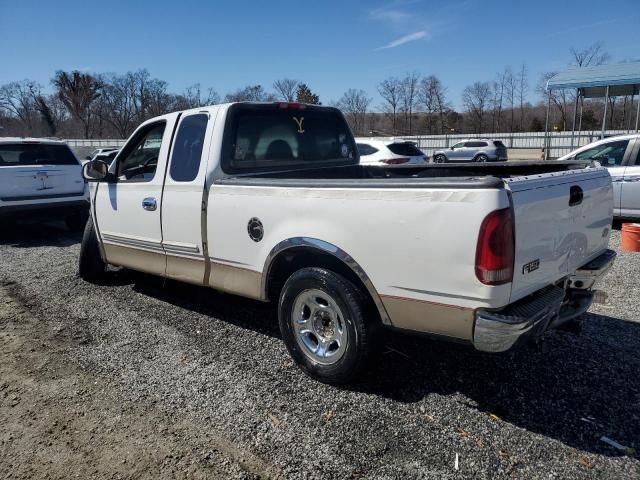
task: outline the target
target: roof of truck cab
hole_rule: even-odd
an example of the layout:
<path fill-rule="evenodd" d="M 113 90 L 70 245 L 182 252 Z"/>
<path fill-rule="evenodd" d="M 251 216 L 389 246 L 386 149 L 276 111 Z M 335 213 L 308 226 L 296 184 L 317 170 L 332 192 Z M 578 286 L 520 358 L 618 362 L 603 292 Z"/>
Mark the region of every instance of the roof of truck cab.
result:
<path fill-rule="evenodd" d="M 66 144 L 64 140 L 44 138 L 24 137 L 0 137 L 0 144 L 18 144 L 22 143 L 33 144 L 46 144 L 55 145 Z"/>

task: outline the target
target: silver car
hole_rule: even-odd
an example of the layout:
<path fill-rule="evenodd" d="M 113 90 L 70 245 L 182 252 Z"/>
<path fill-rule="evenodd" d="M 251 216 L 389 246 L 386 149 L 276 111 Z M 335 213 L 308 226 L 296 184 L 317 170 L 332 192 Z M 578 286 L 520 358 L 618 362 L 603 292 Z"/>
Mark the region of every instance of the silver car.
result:
<path fill-rule="evenodd" d="M 434 163 L 457 162 L 477 162 L 504 161 L 508 161 L 507 149 L 503 142 L 498 140 L 482 139 L 469 139 L 458 142 L 448 149 L 436 151 L 433 156 Z"/>
<path fill-rule="evenodd" d="M 613 216 L 620 218 L 640 218 L 640 134 L 630 134 L 612 137 L 597 141 L 573 151 L 565 156 L 558 158 L 558 160 L 594 160 L 608 169 L 612 179 L 614 198 L 614 205 Z"/>

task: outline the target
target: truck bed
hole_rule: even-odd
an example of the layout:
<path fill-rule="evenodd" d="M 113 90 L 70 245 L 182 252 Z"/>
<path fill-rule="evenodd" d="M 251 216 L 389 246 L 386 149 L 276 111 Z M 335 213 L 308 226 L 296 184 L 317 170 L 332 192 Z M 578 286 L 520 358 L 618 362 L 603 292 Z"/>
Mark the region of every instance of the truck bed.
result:
<path fill-rule="evenodd" d="M 585 168 L 593 164 L 587 161 L 519 161 L 517 162 L 504 162 L 457 164 L 431 164 L 423 166 L 391 166 L 385 167 L 361 165 L 261 172 L 225 177 L 215 182 L 221 184 L 237 184 L 261 186 L 274 185 L 293 187 L 299 186 L 310 187 L 345 187 L 350 186 L 368 188 L 501 188 L 504 184 L 503 179 Z"/>

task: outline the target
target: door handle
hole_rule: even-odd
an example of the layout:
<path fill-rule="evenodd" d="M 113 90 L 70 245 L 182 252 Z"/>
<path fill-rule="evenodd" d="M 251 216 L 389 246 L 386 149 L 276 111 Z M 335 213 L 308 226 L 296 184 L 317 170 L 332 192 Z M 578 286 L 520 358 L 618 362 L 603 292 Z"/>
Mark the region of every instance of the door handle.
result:
<path fill-rule="evenodd" d="M 143 199 L 142 204 L 143 209 L 150 211 L 155 211 L 157 207 L 157 203 L 156 199 L 151 197 L 148 197 Z"/>

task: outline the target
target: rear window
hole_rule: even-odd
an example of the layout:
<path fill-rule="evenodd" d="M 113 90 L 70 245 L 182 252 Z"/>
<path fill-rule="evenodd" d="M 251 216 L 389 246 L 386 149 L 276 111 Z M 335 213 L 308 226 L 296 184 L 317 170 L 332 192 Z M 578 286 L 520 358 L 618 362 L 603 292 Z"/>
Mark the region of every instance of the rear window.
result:
<path fill-rule="evenodd" d="M 16 144 L 0 144 L 0 166 L 18 166 L 41 165 L 78 165 L 78 162 L 73 154 L 67 145 L 35 144 L 26 144 L 18 143 Z"/>
<path fill-rule="evenodd" d="M 500 141 L 493 141 L 493 145 L 496 147 L 503 148 L 505 148 L 505 145 Z"/>
<path fill-rule="evenodd" d="M 358 143 L 357 142 L 356 146 L 360 155 L 360 156 L 364 156 L 371 155 L 378 152 L 378 149 L 368 144 Z"/>
<path fill-rule="evenodd" d="M 352 135 L 343 117 L 337 109 L 307 106 L 301 109 L 282 108 L 278 105 L 256 105 L 238 104 L 230 107 L 226 125 L 222 151 L 222 167 L 227 172 L 262 171 L 278 168 L 300 168 L 335 165 L 350 165 L 358 162 L 358 155 Z"/>
<path fill-rule="evenodd" d="M 410 156 L 424 156 L 424 154 L 415 144 L 411 143 L 393 143 L 386 146 L 393 153 L 397 155 Z"/>
<path fill-rule="evenodd" d="M 485 142 L 477 141 L 469 141 L 471 142 L 466 142 L 465 146 L 467 147 L 476 148 L 482 147 L 486 147 L 489 145 Z"/>

